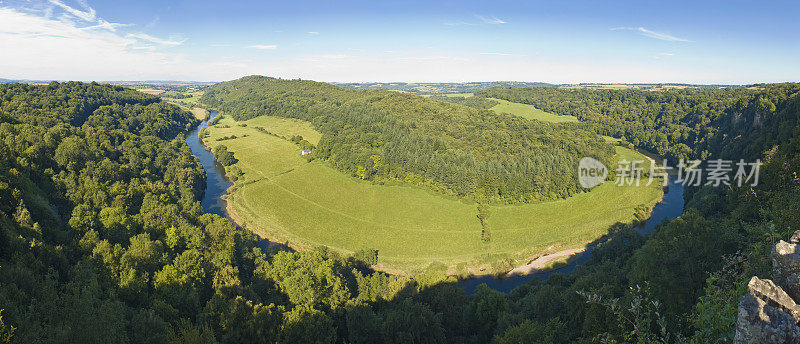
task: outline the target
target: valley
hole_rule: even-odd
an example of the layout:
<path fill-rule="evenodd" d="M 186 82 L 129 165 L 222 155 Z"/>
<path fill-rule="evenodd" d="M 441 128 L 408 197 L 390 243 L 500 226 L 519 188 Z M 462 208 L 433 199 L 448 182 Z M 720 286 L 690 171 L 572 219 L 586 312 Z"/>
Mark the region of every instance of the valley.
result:
<path fill-rule="evenodd" d="M 285 243 L 297 250 L 325 246 L 345 254 L 351 254 L 360 250 L 378 250 L 379 256 L 378 269 L 393 273 L 412 274 L 421 272 L 432 266 L 443 266 L 451 275 L 479 275 L 505 272 L 543 253 L 583 246 L 606 233 L 615 223 L 633 223 L 635 209 L 642 207 L 650 209 L 662 198 L 661 184 L 619 187 L 610 182 L 593 189 L 561 200 L 512 205 L 497 204 L 486 207 L 488 215 L 484 225 L 478 220 L 479 204 L 473 201 L 439 194 L 420 186 L 397 181 L 380 183 L 359 180 L 338 171 L 323 160 L 308 161 L 300 153 L 301 147 L 288 139 L 298 134 L 315 146 L 322 135 L 308 122 L 290 118 L 263 116 L 244 121 L 235 121 L 228 115 L 206 130 L 204 141 L 208 147 L 224 144 L 239 162 L 227 168 L 236 170 L 235 184 L 227 198 L 229 213 L 239 224 L 272 241 Z M 615 160 L 645 160 L 638 152 L 616 146 Z M 521 104 L 509 104 L 503 109 L 507 112 L 529 111 L 532 107 Z M 561 116 L 539 113 L 539 118 L 560 120 Z M 490 231 L 490 241 L 482 235 L 485 226 Z"/>

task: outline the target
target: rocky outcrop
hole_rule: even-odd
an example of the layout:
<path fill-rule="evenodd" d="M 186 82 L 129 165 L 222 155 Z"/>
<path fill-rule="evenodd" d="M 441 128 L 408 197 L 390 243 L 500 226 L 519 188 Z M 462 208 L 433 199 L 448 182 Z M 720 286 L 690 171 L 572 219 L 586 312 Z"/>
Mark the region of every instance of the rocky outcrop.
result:
<path fill-rule="evenodd" d="M 763 279 L 754 276 L 748 284 L 748 294 L 742 297 L 739 305 L 734 342 L 738 344 L 751 343 L 779 343 L 783 344 L 800 343 L 800 305 L 796 304 L 800 297 L 800 231 L 793 233 L 788 242 L 781 241 L 775 245 L 771 254 L 771 258 L 773 265 L 773 280 Z"/>

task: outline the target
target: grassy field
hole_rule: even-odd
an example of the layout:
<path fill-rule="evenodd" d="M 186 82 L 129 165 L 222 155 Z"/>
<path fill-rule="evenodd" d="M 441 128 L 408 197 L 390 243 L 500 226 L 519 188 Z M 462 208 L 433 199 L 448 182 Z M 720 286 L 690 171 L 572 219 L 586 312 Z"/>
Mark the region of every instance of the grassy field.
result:
<path fill-rule="evenodd" d="M 548 122 L 578 122 L 577 118 L 570 116 L 554 114 L 540 110 L 531 105 L 510 102 L 505 100 L 490 98 L 488 98 L 499 102 L 499 104 L 489 109 L 499 113 L 507 113 L 525 118 Z"/>
<path fill-rule="evenodd" d="M 635 207 L 643 204 L 652 206 L 660 199 L 662 192 L 658 186 L 620 187 L 607 183 L 589 192 L 560 201 L 510 206 L 491 206 L 488 222 L 492 237 L 489 243 L 482 242 L 477 205 L 470 201 L 447 198 L 420 188 L 403 185 L 377 185 L 348 176 L 320 161 L 307 162 L 300 154 L 299 146 L 283 138 L 262 132 L 258 127 L 279 136 L 301 135 L 312 143 L 318 142 L 320 136 L 307 122 L 264 116 L 244 122 L 236 122 L 226 117 L 210 129 L 206 144 L 212 147 L 223 143 L 240 161 L 236 164 L 244 173 L 243 178 L 237 181 L 228 197 L 230 211 L 240 224 L 262 236 L 301 249 L 324 245 L 346 254 L 362 249 L 377 249 L 379 253 L 379 269 L 396 273 L 412 273 L 422 271 L 431 264 L 446 265 L 451 273 L 481 273 L 506 271 L 541 253 L 582 246 L 605 233 L 614 222 L 632 222 Z M 640 153 L 618 147 L 619 158 L 631 159 Z M 236 139 L 217 141 L 222 136 L 237 135 Z"/>
<path fill-rule="evenodd" d="M 139 88 L 141 89 L 136 89 L 137 91 L 153 95 L 157 95 L 161 94 L 165 92 L 164 90 L 148 88 Z"/>
<path fill-rule="evenodd" d="M 199 120 L 205 120 L 207 119 L 209 115 L 209 111 L 203 108 L 198 107 L 194 107 L 190 110 L 194 116 Z"/>
<path fill-rule="evenodd" d="M 473 93 L 449 93 L 447 94 L 442 94 L 443 96 L 452 97 L 466 97 L 464 98 L 470 97 L 474 95 Z"/>

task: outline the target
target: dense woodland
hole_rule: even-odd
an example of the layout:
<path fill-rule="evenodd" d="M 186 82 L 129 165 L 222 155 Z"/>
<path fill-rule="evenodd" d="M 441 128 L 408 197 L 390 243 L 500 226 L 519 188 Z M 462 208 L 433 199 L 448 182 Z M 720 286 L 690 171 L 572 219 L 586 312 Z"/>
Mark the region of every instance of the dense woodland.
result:
<path fill-rule="evenodd" d="M 479 92 L 475 95 L 529 104 L 545 111 L 576 117 L 598 133 L 624 139 L 638 146 L 671 159 L 688 158 L 706 159 L 714 155 L 735 156 L 743 153 L 748 156 L 754 156 L 791 135 L 792 128 L 770 119 L 776 113 L 776 109 L 789 100 L 789 96 L 800 90 L 798 84 L 783 84 L 760 90 L 742 88 L 711 90 L 676 90 L 664 91 L 571 89 L 551 88 L 493 88 Z M 751 130 L 760 130 L 761 135 L 749 135 Z M 762 124 L 776 125 L 766 129 Z M 751 149 L 744 153 L 741 149 Z M 745 140 L 752 139 L 759 142 Z"/>
<path fill-rule="evenodd" d="M 517 117 L 402 93 L 383 90 L 354 91 L 323 83 L 252 76 L 215 85 L 207 89 L 201 101 L 240 121 L 264 115 L 295 118 L 310 121 L 323 136 L 311 156 L 327 160 L 335 167 L 359 178 L 380 182 L 399 180 L 428 187 L 438 192 L 476 199 L 481 202 L 527 202 L 563 198 L 582 191 L 577 181 L 577 162 L 587 155 L 609 163 L 614 152 L 613 148 L 596 135 L 575 125 L 549 124 L 530 121 Z"/>
<path fill-rule="evenodd" d="M 489 109 L 500 103 L 498 101 L 490 99 L 483 97 L 477 97 L 471 96 L 467 97 L 463 96 L 448 96 L 434 95 L 429 97 L 431 99 L 464 105 L 467 106 L 479 109 Z"/>
<path fill-rule="evenodd" d="M 575 273 L 534 281 L 506 295 L 480 286 L 474 295 L 467 295 L 434 267 L 418 277 L 392 276 L 370 270 L 379 253 L 364 250 L 351 257 L 340 257 L 323 248 L 297 253 L 261 251 L 254 236 L 216 215 L 202 214 L 198 202 L 205 176 L 182 137 L 196 123 L 189 114 L 154 97 L 113 86 L 70 82 L 36 86 L 17 84 L 0 85 L 0 342 L 29 343 L 474 343 L 662 342 L 731 343 L 738 299 L 751 275 L 767 276 L 771 267 L 767 255 L 772 243 L 800 227 L 800 96 L 797 85 L 783 85 L 750 94 L 750 99 L 784 99 L 765 109 L 754 106 L 722 110 L 716 120 L 750 124 L 724 129 L 741 138 L 699 148 L 687 143 L 691 151 L 708 149 L 709 154 L 764 160 L 758 187 L 690 189 L 686 213 L 645 237 L 626 227 L 611 228 L 611 235 Z"/>

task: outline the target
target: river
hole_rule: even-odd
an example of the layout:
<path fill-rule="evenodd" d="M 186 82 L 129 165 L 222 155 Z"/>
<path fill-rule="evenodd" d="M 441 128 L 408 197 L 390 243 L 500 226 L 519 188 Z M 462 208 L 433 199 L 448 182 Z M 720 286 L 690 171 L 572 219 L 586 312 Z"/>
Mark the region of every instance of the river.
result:
<path fill-rule="evenodd" d="M 214 119 L 218 115 L 218 111 L 211 111 L 208 120 L 203 122 L 187 136 L 186 141 L 192 152 L 199 160 L 206 173 L 206 186 L 201 204 L 203 211 L 231 219 L 226 212 L 226 203 L 222 198 L 227 192 L 232 183 L 225 178 L 224 168 L 214 160 L 213 154 L 205 148 L 199 137 L 200 131 L 208 126 L 208 122 Z M 594 245 L 589 247 L 569 264 L 560 268 L 541 273 L 536 273 L 499 279 L 493 276 L 484 276 L 465 279 L 458 282 L 459 286 L 469 294 L 473 293 L 477 286 L 484 283 L 491 288 L 503 292 L 508 292 L 534 278 L 545 278 L 554 273 L 570 273 L 576 270 L 577 266 L 587 261 L 591 256 Z M 648 220 L 635 229 L 642 234 L 650 232 L 659 224 L 668 219 L 674 219 L 682 214 L 684 206 L 684 187 L 682 183 L 675 182 L 675 176 L 670 176 L 668 189 L 660 203 L 655 206 Z M 291 249 L 281 244 L 262 239 L 259 243 L 260 248 L 275 247 L 285 250 Z"/>
<path fill-rule="evenodd" d="M 497 278 L 493 276 L 483 276 L 466 279 L 459 281 L 459 286 L 469 294 L 473 293 L 479 284 L 485 283 L 492 289 L 503 292 L 508 292 L 520 285 L 524 284 L 534 278 L 544 279 L 554 273 L 570 273 L 575 271 L 579 265 L 588 261 L 596 244 L 587 247 L 585 251 L 581 253 L 567 265 L 562 267 L 544 272 L 521 275 L 503 278 Z M 669 180 L 668 189 L 665 193 L 661 202 L 654 207 L 650 218 L 645 222 L 636 227 L 637 231 L 643 235 L 652 231 L 665 220 L 677 218 L 683 212 L 684 204 L 684 185 L 676 181 L 676 177 L 671 175 Z"/>

